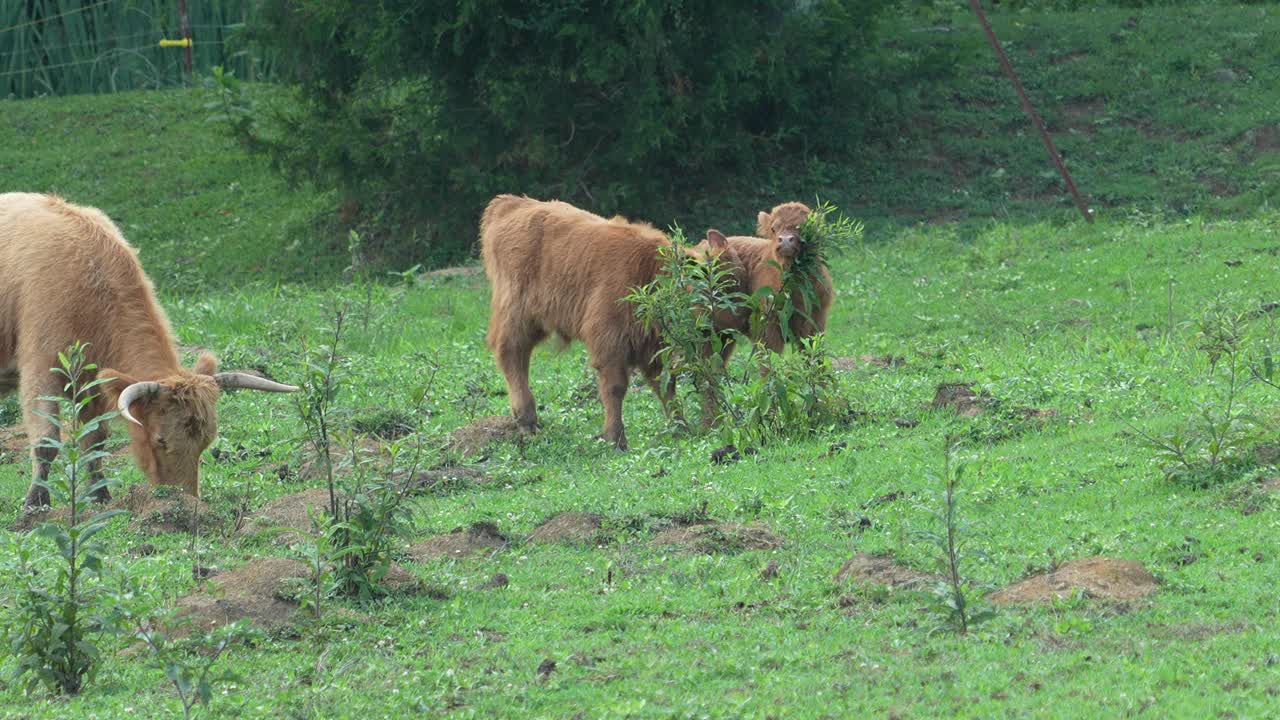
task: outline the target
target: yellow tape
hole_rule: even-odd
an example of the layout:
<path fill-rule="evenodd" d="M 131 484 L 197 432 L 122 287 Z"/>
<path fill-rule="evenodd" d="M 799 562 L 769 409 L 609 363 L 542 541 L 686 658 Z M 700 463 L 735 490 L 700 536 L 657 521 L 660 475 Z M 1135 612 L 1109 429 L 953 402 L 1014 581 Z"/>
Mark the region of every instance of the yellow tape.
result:
<path fill-rule="evenodd" d="M 189 47 L 192 45 L 190 38 L 185 38 L 176 40 L 166 39 L 162 39 L 158 42 L 160 47 Z"/>

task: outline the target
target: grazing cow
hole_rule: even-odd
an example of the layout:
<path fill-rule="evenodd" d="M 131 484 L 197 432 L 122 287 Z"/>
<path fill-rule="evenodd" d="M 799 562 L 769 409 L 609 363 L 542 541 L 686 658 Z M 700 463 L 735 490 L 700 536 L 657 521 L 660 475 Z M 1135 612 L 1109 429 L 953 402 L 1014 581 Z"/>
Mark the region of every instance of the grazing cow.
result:
<path fill-rule="evenodd" d="M 605 413 L 603 438 L 626 450 L 627 445 L 622 418 L 622 406 L 631 370 L 639 368 L 665 407 L 669 406 L 673 389 L 659 387 L 660 366 L 653 358 L 662 345 L 656 332 L 645 330 L 624 298 L 634 288 L 650 283 L 661 270 L 660 248 L 670 244 L 664 234 L 649 225 L 629 222 L 620 217 L 607 219 L 559 201 L 548 202 L 502 194 L 491 201 L 483 213 L 480 228 L 481 255 L 492 293 L 487 343 L 507 381 L 511 409 L 521 431 L 537 430 L 536 404 L 529 388 L 529 362 L 533 347 L 553 333 L 565 341 L 580 339 L 585 343 L 598 377 L 598 391 Z M 713 241 L 695 258 L 718 256 L 728 248 Z"/>
<path fill-rule="evenodd" d="M 726 243 L 734 251 L 740 267 L 740 277 L 746 278 L 739 290 L 749 295 L 766 286 L 780 292 L 783 272 L 803 248 L 798 229 L 812 211 L 801 202 L 789 202 L 777 206 L 769 212 L 759 212 L 757 232 L 761 237 L 735 236 L 726 238 L 717 230 L 709 230 L 705 242 L 707 246 Z M 817 274 L 809 279 L 817 305 L 812 308 L 802 292 L 793 292 L 791 300 L 795 309 L 789 321 L 790 334 L 797 339 L 809 337 L 824 331 L 834 295 L 831 275 L 825 266 L 820 266 Z M 763 330 L 763 343 L 775 352 L 783 351 L 785 339 L 777 315 L 771 315 Z M 750 319 L 745 312 L 738 319 L 736 330 L 746 331 Z"/>
<path fill-rule="evenodd" d="M 97 209 L 76 206 L 50 194 L 0 193 L 0 393 L 19 388 L 27 434 L 33 445 L 33 483 L 25 501 L 28 508 L 49 504 L 48 490 L 39 483 L 46 480 L 57 451 L 36 444 L 42 438 L 58 439 L 60 428 L 40 413 L 56 414 L 56 404 L 39 398 L 63 394 L 64 379 L 50 371 L 58 365 L 58 353 L 77 340 L 86 345 L 86 359 L 100 367 L 96 377 L 110 380 L 96 388 L 98 395 L 85 412 L 94 417 L 115 408 L 129 421 L 133 457 L 151 483 L 176 486 L 198 496 L 200 455 L 217 434 L 216 402 L 221 390 L 239 388 L 288 393 L 298 389 L 245 373 L 218 373 L 215 356 L 203 352 L 192 370 L 181 367 L 169 323 L 133 250 L 110 219 Z M 108 436 L 104 423 L 85 446 L 100 444 Z M 101 468 L 95 462 L 90 476 L 101 478 Z M 105 489 L 97 499 L 106 500 Z"/>

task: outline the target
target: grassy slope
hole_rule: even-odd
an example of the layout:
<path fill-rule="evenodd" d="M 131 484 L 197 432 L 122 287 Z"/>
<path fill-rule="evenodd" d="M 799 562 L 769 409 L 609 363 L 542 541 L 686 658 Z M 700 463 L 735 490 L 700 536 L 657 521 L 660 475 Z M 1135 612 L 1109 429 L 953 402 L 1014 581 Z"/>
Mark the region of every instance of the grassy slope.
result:
<path fill-rule="evenodd" d="M 415 711 L 485 716 L 607 717 L 888 715 L 1203 716 L 1228 708 L 1242 718 L 1265 715 L 1277 692 L 1275 618 L 1277 500 L 1251 496 L 1252 467 L 1225 485 L 1202 491 L 1165 482 L 1126 427 L 1170 428 L 1189 415 L 1208 390 L 1190 326 L 1178 326 L 1170 339 L 1137 326 L 1165 326 L 1167 278 L 1176 278 L 1175 320 L 1188 320 L 1222 289 L 1234 289 L 1243 308 L 1274 299 L 1280 268 L 1277 218 L 1265 212 L 1244 220 L 1152 221 L 1150 198 L 1170 210 L 1195 193 L 1175 155 L 1121 151 L 1123 134 L 1103 147 L 1122 168 L 1146 158 L 1170 183 L 1143 185 L 1126 169 L 1112 191 L 1140 204 L 1096 226 L 1026 221 L 886 230 L 833 267 L 840 293 L 830 332 L 833 354 L 893 353 L 908 359 L 901 369 L 845 373 L 844 389 L 869 416 L 849 430 L 769 448 L 730 467 L 707 463 L 713 440 L 672 436 L 648 392 L 636 392 L 626 402 L 633 450 L 622 456 L 587 438 L 599 428 L 599 410 L 573 395 L 591 377 L 580 349 L 535 358 L 535 389 L 548 427 L 523 453 L 504 445 L 481 467 L 501 481 L 415 501 L 416 536 L 488 519 L 518 539 L 555 511 L 588 510 L 604 514 L 609 542 L 597 549 L 517 545 L 489 561 L 412 565 L 413 572 L 451 593 L 451 599 L 395 598 L 370 612 L 371 622 L 312 630 L 302 642 L 281 639 L 235 653 L 230 664 L 250 681 L 214 702 L 212 717 L 398 717 Z M 317 340 L 338 292 L 269 282 L 314 264 L 258 239 L 296 234 L 325 198 L 286 191 L 262 167 L 204 129 L 201 91 L 0 104 L 29 134 L 0 138 L 0 164 L 13 187 L 49 187 L 110 210 L 141 249 L 184 342 L 216 348 L 231 365 L 264 365 L 284 379 L 298 377 L 298 346 Z M 942 436 L 963 433 L 972 465 L 963 500 L 971 545 L 987 552 L 965 566 L 974 580 L 998 586 L 1057 560 L 1097 554 L 1135 558 L 1155 570 L 1165 584 L 1153 601 L 1116 609 L 1078 601 L 1003 612 L 968 640 L 927 633 L 931 621 L 919 596 L 837 588 L 830 577 L 854 550 L 891 553 L 914 568 L 929 569 L 933 550 L 914 533 L 936 526 L 933 518 Z M 403 405 L 432 362 L 443 367 L 429 424 L 439 433 L 464 423 L 468 383 L 490 392 L 476 412 L 504 413 L 501 381 L 482 346 L 485 290 L 467 280 L 441 280 L 406 288 L 379 288 L 367 328 L 351 335 L 352 378 L 342 402 L 363 412 Z M 296 413 L 283 398 L 240 394 L 224 400 L 220 448 L 270 448 L 270 460 L 206 464 L 206 499 L 226 510 L 247 481 L 259 503 L 308 485 L 274 476 L 278 464 L 298 465 Z M 16 687 L 0 686 L 0 717 L 171 717 L 176 704 L 157 673 L 136 660 L 112 657 L 86 696 L 70 701 L 23 698 Z M 781 551 L 691 557 L 646 546 L 653 527 L 704 505 L 715 519 L 767 522 L 788 541 Z M 938 382 L 972 381 L 1012 407 L 1054 408 L 1060 414 L 1039 427 L 1014 419 L 956 419 L 926 408 Z M 108 538 L 120 554 L 146 540 L 159 552 L 126 563 L 163 595 L 178 595 L 191 587 L 183 537 L 142 538 L 120 528 Z M 881 184 L 832 176 L 830 195 L 848 203 L 865 189 L 949 213 L 934 194 L 949 181 L 926 169 L 894 175 L 886 166 Z M 1102 41 L 1128 14 L 1022 18 L 1024 24 L 1053 30 L 1054 48 Z M 1007 157 L 1008 174 L 1034 176 L 1035 157 L 993 132 L 981 147 L 946 131 L 936 141 L 969 158 Z M 264 540 L 232 541 L 206 541 L 210 563 L 225 567 L 282 550 Z M 965 212 L 999 212 L 1003 183 L 975 170 Z M 1183 143 L 1196 158 L 1265 119 L 1262 109 L 1275 95 L 1239 93 L 1257 113 L 1209 142 Z M 23 460 L 0 465 L 0 495 L 14 514 L 25 485 Z M 1151 99 L 1161 132 L 1200 120 Z M 1224 35 L 1263 26 L 1255 8 L 1227 13 Z M 1140 22 L 1193 25 L 1196 10 L 1191 17 L 1143 13 Z M 1253 387 L 1247 399 L 1271 417 L 1276 399 Z M 511 577 L 503 591 L 474 589 L 496 571 Z M 1234 157 L 1223 172 L 1244 178 L 1258 167 Z M 763 583 L 758 572 L 770 558 L 779 563 L 779 578 Z M 558 661 L 558 671 L 541 681 L 535 670 L 546 657 Z M 113 464 L 127 482 L 138 481 L 137 470 L 121 460 Z M 897 502 L 865 507 L 891 490 L 905 492 Z M 849 443 L 845 452 L 819 458 L 837 439 Z M 917 428 L 898 428 L 897 417 L 917 419 Z M 1120 131 L 1095 123 L 1096 137 Z"/>

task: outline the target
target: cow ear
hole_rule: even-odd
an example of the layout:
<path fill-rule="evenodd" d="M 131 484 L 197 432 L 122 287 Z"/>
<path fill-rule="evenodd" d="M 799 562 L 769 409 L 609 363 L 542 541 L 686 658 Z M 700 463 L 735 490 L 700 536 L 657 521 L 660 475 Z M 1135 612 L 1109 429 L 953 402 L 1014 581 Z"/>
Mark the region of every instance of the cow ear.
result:
<path fill-rule="evenodd" d="M 98 371 L 98 379 L 105 380 L 99 387 L 99 392 L 101 396 L 104 408 L 115 411 L 120 394 L 129 386 L 138 381 L 132 376 L 109 368 Z"/>
<path fill-rule="evenodd" d="M 766 236 L 770 233 L 771 217 L 768 212 L 760 211 L 757 218 L 757 234 L 760 236 Z"/>
<path fill-rule="evenodd" d="M 217 372 L 219 365 L 217 358 L 211 353 L 207 351 L 202 351 L 199 356 L 194 367 L 194 373 L 201 375 L 212 376 Z"/>
<path fill-rule="evenodd" d="M 708 229 L 706 236 L 706 240 L 711 248 L 716 251 L 725 251 L 728 247 L 727 238 L 719 231 L 715 229 Z"/>

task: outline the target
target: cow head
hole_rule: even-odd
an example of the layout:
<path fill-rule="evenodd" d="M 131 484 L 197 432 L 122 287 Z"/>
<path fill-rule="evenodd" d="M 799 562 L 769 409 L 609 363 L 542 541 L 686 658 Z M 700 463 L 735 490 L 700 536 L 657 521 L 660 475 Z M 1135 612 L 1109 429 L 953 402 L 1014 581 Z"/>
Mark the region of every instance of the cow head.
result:
<path fill-rule="evenodd" d="M 216 403 L 221 391 L 240 388 L 274 392 L 293 392 L 299 388 L 245 373 L 217 372 L 217 360 L 211 353 L 202 353 L 192 371 L 182 370 L 174 375 L 156 380 L 140 380 L 111 369 L 102 370 L 98 377 L 110 380 L 102 386 L 104 399 L 116 407 L 129 424 L 132 451 L 137 463 L 152 484 L 178 486 L 194 496 L 199 496 L 199 466 L 202 453 L 211 444 L 217 433 Z"/>
<path fill-rule="evenodd" d="M 761 211 L 758 215 L 757 232 L 759 236 L 770 240 L 775 243 L 775 247 L 778 257 L 785 262 L 795 258 L 801 247 L 801 240 L 799 230 L 811 212 L 809 207 L 800 202 L 788 202 L 775 207 L 768 213 Z"/>

